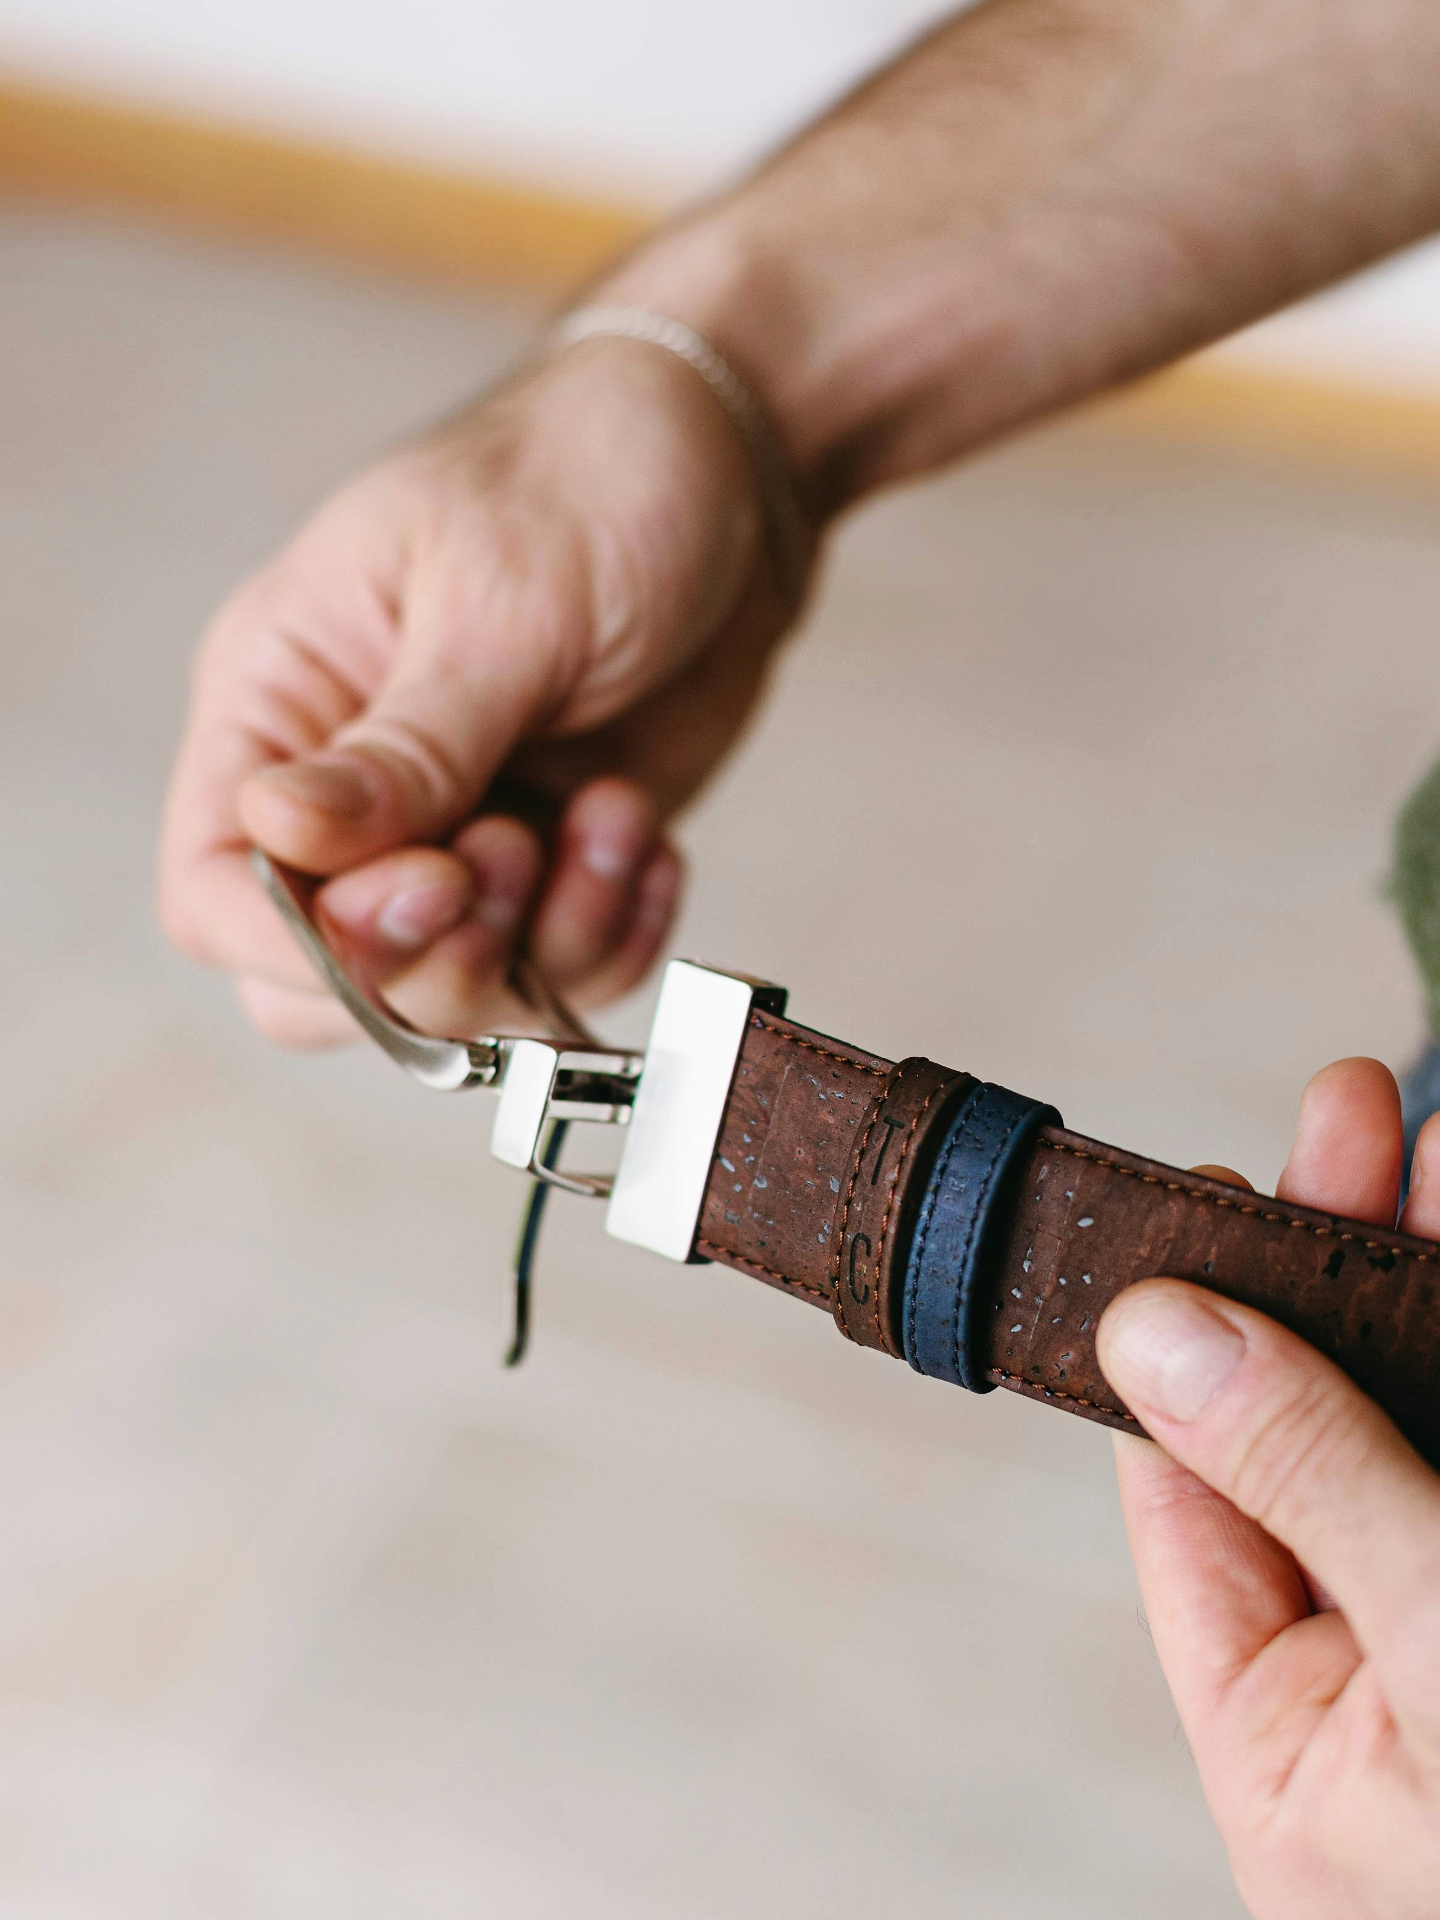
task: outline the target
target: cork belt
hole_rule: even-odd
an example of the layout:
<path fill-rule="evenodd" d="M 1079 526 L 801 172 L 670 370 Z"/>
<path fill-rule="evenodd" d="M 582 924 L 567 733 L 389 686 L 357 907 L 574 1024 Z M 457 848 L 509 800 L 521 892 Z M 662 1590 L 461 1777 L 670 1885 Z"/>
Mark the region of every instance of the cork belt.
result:
<path fill-rule="evenodd" d="M 846 1338 L 975 1393 L 1000 1387 L 1118 1429 L 1142 1430 L 1098 1369 L 1094 1333 L 1105 1306 L 1123 1288 L 1151 1275 L 1191 1280 L 1275 1317 L 1333 1359 L 1378 1402 L 1429 1461 L 1440 1466 L 1440 1245 L 1250 1193 L 1067 1132 L 1053 1108 L 919 1057 L 894 1063 L 790 1022 L 781 988 L 683 960 L 669 965 L 644 1053 L 608 1052 L 548 997 L 545 1034 L 451 1042 L 413 1033 L 339 958 L 310 920 L 303 885 L 258 855 L 255 864 L 288 924 L 374 1040 L 431 1086 L 488 1085 L 499 1093 L 493 1151 L 537 1182 L 522 1239 L 520 1319 L 511 1358 L 523 1351 L 525 1290 L 543 1196 L 552 1185 L 606 1200 L 609 1233 L 679 1262 L 718 1261 L 830 1314 Z M 615 1176 L 568 1174 L 556 1165 L 564 1127 L 575 1119 L 627 1127 Z"/>

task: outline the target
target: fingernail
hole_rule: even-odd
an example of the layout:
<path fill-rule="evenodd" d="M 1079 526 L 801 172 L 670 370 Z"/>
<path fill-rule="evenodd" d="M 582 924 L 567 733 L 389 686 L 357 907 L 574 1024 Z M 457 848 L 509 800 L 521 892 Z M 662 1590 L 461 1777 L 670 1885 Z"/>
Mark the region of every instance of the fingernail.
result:
<path fill-rule="evenodd" d="M 632 876 L 644 852 L 648 834 L 644 823 L 622 819 L 599 824 L 585 832 L 581 850 L 582 861 L 592 874 L 609 882 L 618 882 Z"/>
<path fill-rule="evenodd" d="M 507 933 L 514 929 L 520 920 L 524 900 L 499 893 L 486 893 L 475 908 L 476 916 L 484 927 L 498 933 Z"/>
<path fill-rule="evenodd" d="M 664 926 L 673 914 L 680 883 L 680 863 L 674 856 L 661 854 L 648 868 L 642 881 L 635 919 L 637 926 L 649 930 Z"/>
<path fill-rule="evenodd" d="M 374 802 L 372 785 L 352 761 L 335 758 L 313 758 L 301 761 L 280 764 L 266 770 L 264 776 L 272 786 L 278 786 L 297 802 L 340 820 L 355 820 L 367 813 Z"/>
<path fill-rule="evenodd" d="M 1192 1297 L 1163 1292 L 1139 1295 L 1131 1301 L 1122 1295 L 1108 1322 L 1102 1362 L 1109 1377 L 1130 1405 L 1153 1410 L 1181 1423 L 1196 1420 L 1223 1386 L 1246 1351 L 1243 1336 L 1228 1322 Z"/>
<path fill-rule="evenodd" d="M 402 889 L 391 897 L 377 915 L 377 927 L 386 940 L 395 947 L 411 950 L 426 946 L 456 925 L 468 910 L 471 897 L 467 889 L 451 884 L 433 883 Z"/>

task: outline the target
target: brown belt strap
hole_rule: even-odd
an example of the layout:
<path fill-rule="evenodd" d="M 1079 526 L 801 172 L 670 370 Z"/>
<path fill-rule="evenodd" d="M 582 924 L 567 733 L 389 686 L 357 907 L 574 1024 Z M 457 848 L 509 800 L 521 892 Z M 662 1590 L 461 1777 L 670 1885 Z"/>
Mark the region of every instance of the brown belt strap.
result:
<path fill-rule="evenodd" d="M 1276 1317 L 1331 1357 L 1383 1406 L 1427 1457 L 1440 1462 L 1440 1246 L 1257 1195 L 1101 1145 L 1052 1125 L 1027 1136 L 1009 1175 L 974 1218 L 982 1245 L 967 1333 L 973 1370 L 986 1381 L 1119 1428 L 1139 1430 L 1134 1417 L 1108 1387 L 1095 1359 L 1095 1330 L 1105 1306 L 1123 1286 L 1156 1275 L 1192 1280 Z M 830 1311 L 847 1337 L 896 1357 L 906 1351 L 903 1308 L 918 1217 L 950 1174 L 936 1159 L 978 1092 L 972 1077 L 914 1058 L 898 1066 L 763 1012 L 752 1016 L 720 1132 L 696 1250 Z M 953 1193 L 939 1201 L 971 1206 Z"/>

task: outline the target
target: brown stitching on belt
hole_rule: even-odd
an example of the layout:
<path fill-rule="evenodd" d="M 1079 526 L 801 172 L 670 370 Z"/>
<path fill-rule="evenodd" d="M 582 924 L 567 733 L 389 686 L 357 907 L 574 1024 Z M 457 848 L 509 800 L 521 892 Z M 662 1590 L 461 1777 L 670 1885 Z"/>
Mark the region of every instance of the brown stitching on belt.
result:
<path fill-rule="evenodd" d="M 1126 1421 L 1138 1427 L 1142 1423 L 1132 1414 L 1117 1408 L 1105 1406 L 1079 1395 L 1046 1386 L 1041 1382 L 1029 1380 L 1000 1368 L 987 1369 L 987 1376 L 998 1384 L 1008 1382 L 1042 1393 L 1051 1398 L 1068 1400 L 1097 1412 Z"/>
<path fill-rule="evenodd" d="M 1347 1242 L 1359 1241 L 1367 1250 L 1383 1250 L 1418 1263 L 1436 1261 L 1440 1254 L 1417 1252 L 1393 1240 L 1363 1239 L 1357 1234 L 1267 1211 L 1258 1206 L 1245 1205 L 1178 1182 L 1165 1181 L 1156 1175 L 1143 1173 L 1104 1156 L 1059 1142 L 1046 1140 L 1043 1149 L 1088 1161 L 1121 1175 L 1205 1202 L 1214 1206 L 1295 1229 L 1303 1229 L 1319 1237 L 1334 1237 Z"/>
<path fill-rule="evenodd" d="M 941 1094 L 949 1092 L 961 1076 L 954 1075 L 941 1082 L 934 1088 L 912 1120 L 905 1141 L 897 1158 L 878 1235 L 874 1261 L 878 1273 L 896 1195 L 900 1189 L 900 1176 L 904 1160 L 911 1148 L 925 1114 Z"/>
<path fill-rule="evenodd" d="M 724 1263 L 740 1261 L 786 1286 L 807 1294 L 820 1303 L 829 1304 L 830 1296 L 826 1291 L 807 1282 L 796 1279 L 732 1249 L 723 1248 L 715 1243 L 704 1240 L 697 1240 L 696 1245 L 699 1250 Z"/>
<path fill-rule="evenodd" d="M 931 1092 L 914 1118 L 896 1162 L 878 1234 L 873 1260 L 878 1283 L 884 1248 L 896 1196 L 900 1192 L 903 1163 L 910 1150 L 924 1116 L 936 1099 L 953 1088 L 961 1076 L 954 1075 L 939 1083 Z M 898 1357 L 890 1328 L 882 1325 L 881 1332 L 887 1351 Z"/>
<path fill-rule="evenodd" d="M 857 1151 L 852 1156 L 852 1166 L 835 1245 L 830 1279 L 833 1302 L 843 1325 L 843 1311 L 840 1307 L 840 1278 L 843 1250 L 857 1181 L 877 1123 L 898 1074 L 898 1068 L 886 1077 L 886 1083 L 873 1097 L 866 1126 Z M 878 1255 L 876 1262 L 878 1274 Z"/>
<path fill-rule="evenodd" d="M 724 1248 L 713 1242 L 698 1238 L 697 1249 L 725 1263 L 740 1263 L 787 1288 L 804 1294 L 816 1302 L 833 1307 L 834 1291 L 797 1279 L 733 1249 Z M 887 1081 L 895 1069 L 866 1064 L 800 1035 L 757 1012 L 751 1015 L 751 1026 L 771 1033 L 788 1045 L 803 1049 L 837 1064 Z"/>
<path fill-rule="evenodd" d="M 760 1014 L 752 1015 L 752 1025 L 774 1034 L 789 1044 L 811 1051 L 858 1071 L 882 1078 L 887 1078 L 892 1069 L 869 1066 L 781 1028 Z"/>

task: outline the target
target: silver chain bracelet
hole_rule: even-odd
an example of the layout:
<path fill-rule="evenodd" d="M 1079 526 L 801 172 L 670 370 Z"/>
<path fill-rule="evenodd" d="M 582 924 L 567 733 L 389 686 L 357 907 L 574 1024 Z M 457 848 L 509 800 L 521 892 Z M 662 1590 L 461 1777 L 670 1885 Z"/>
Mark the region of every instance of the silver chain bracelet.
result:
<path fill-rule="evenodd" d="M 710 342 L 688 325 L 667 315 L 637 308 L 594 306 L 580 308 L 561 318 L 548 337 L 554 350 L 595 338 L 622 337 L 653 345 L 680 358 L 703 380 L 726 414 L 746 447 L 759 489 L 769 541 L 781 591 L 789 605 L 797 605 L 804 593 L 814 541 L 796 478 L 769 417 L 754 393 Z"/>

